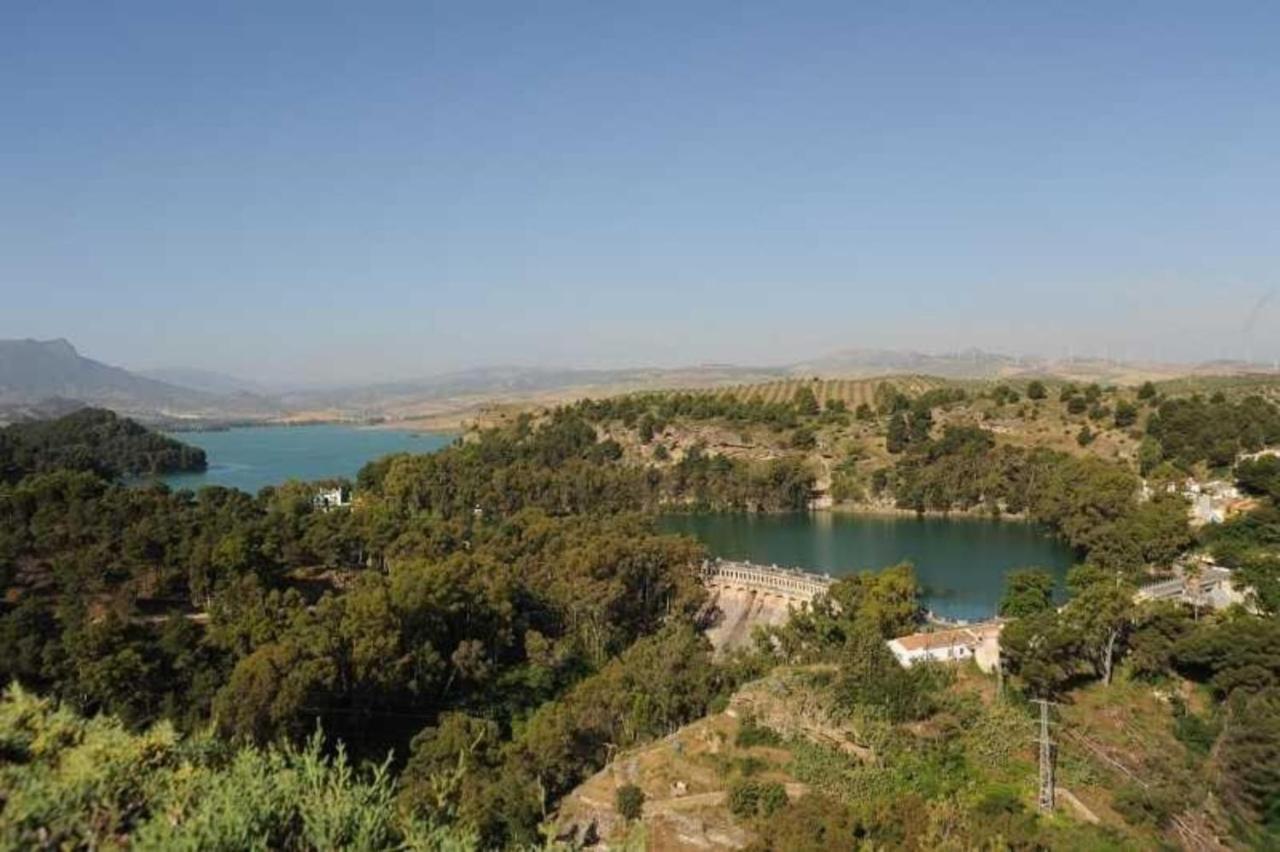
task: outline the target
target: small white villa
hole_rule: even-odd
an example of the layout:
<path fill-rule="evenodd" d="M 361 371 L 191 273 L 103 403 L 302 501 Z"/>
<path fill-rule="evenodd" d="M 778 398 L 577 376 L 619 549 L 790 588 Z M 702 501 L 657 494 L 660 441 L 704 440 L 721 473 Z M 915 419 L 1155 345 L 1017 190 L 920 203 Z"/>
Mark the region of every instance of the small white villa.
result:
<path fill-rule="evenodd" d="M 889 640 L 887 646 L 904 669 L 922 661 L 957 662 L 974 659 L 983 671 L 993 671 L 999 660 L 999 636 L 1004 624 L 997 622 L 989 622 L 933 632 L 922 632 Z"/>
<path fill-rule="evenodd" d="M 313 497 L 313 506 L 322 510 L 349 506 L 351 502 L 350 492 L 340 487 L 321 489 Z"/>

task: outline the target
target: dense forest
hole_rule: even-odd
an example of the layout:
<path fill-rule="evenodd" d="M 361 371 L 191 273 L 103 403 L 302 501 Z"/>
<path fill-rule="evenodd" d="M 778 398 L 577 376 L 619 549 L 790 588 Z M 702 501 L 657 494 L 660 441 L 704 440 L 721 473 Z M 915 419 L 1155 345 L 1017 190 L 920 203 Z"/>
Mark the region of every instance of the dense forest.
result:
<path fill-rule="evenodd" d="M 1193 537 L 1181 497 L 1140 498 L 1136 471 L 1089 455 L 1007 445 L 982 427 L 933 421 L 962 395 L 933 391 L 914 397 L 887 391 L 864 413 L 809 401 L 704 404 L 698 395 L 587 402 L 482 432 L 432 455 L 390 455 L 361 470 L 350 509 L 319 510 L 307 485 L 289 482 L 252 495 L 212 486 L 195 493 L 121 480 L 158 457 L 195 459 L 159 436 L 97 413 L 23 429 L 0 492 L 0 677 L 14 684 L 0 701 L 0 846 L 80 849 L 128 842 L 144 846 L 455 849 L 551 846 L 556 804 L 613 756 L 722 709 L 740 687 L 774 670 L 796 671 L 825 717 L 850 727 L 868 760 L 756 727 L 754 737 L 789 755 L 788 771 L 813 792 L 793 801 L 743 766 L 732 770 L 731 810 L 766 849 L 1057 847 L 1072 835 L 1084 849 L 1153 846 L 1195 816 L 1249 846 L 1280 837 L 1280 789 L 1269 769 L 1280 756 L 1280 670 L 1277 463 L 1265 457 L 1240 463 L 1234 474 L 1257 501 L 1252 510 Z M 802 453 L 748 461 L 695 446 L 660 464 L 638 464 L 599 427 L 611 418 L 631 419 L 639 439 L 661 433 L 666 416 L 776 419 L 784 431 L 822 422 L 902 423 L 902 441 L 881 483 L 905 508 L 980 508 L 1026 514 L 1078 548 L 1070 604 L 1055 608 L 1050 578 L 1033 568 L 1009 576 L 1001 698 L 950 669 L 898 667 L 883 641 L 919 627 L 919 594 L 910 566 L 842 579 L 815 605 L 735 655 L 716 657 L 701 630 L 706 594 L 696 574 L 704 552 L 694 541 L 656 532 L 653 509 L 780 510 L 807 506 L 815 478 Z M 1010 741 L 1024 742 L 1030 697 L 1117 707 L 1147 690 L 1177 692 L 1163 745 L 1178 752 L 1132 768 L 1158 785 L 1116 777 L 1118 828 L 1043 819 L 1026 806 L 1034 776 Z M 1134 603 L 1134 586 L 1200 544 L 1250 581 L 1252 606 L 1214 614 L 1187 605 Z M 1180 436 L 1204 422 L 1154 396 L 1145 401 L 1168 463 L 1203 461 Z M 1242 402 L 1266 441 L 1273 408 Z M 624 807 L 643 812 L 638 793 Z"/>
<path fill-rule="evenodd" d="M 158 434 L 127 418 L 123 418 L 108 410 L 86 408 L 54 420 L 16 423 L 0 429 L 0 481 L 12 483 L 28 474 L 61 469 L 88 471 L 109 478 L 121 475 L 141 475 L 202 470 L 207 466 L 204 451 Z"/>
<path fill-rule="evenodd" d="M 461 819 L 487 846 L 534 840 L 547 807 L 602 762 L 608 749 L 658 735 L 697 715 L 734 683 L 733 673 L 711 665 L 709 645 L 693 625 L 704 594 L 695 577 L 702 550 L 688 539 L 657 535 L 644 509 L 661 500 L 782 508 L 808 496 L 803 477 L 785 465 L 756 466 L 693 458 L 665 476 L 625 466 L 579 417 L 564 411 L 535 426 L 528 420 L 429 456 L 398 455 L 371 464 L 358 476 L 357 505 L 349 511 L 319 511 L 304 485 L 287 484 L 252 495 L 216 487 L 178 493 L 158 484 L 128 486 L 94 469 L 54 469 L 51 462 L 0 488 L 0 572 L 8 593 L 0 618 L 0 674 L 84 714 L 107 713 L 134 730 L 165 721 L 192 735 L 211 725 L 229 743 L 299 742 L 319 726 L 357 760 L 392 758 L 401 775 L 399 794 L 435 826 Z M 456 764 L 461 740 L 476 741 L 472 770 L 447 802 L 438 801 L 438 775 Z M 91 843 L 92 837 L 67 836 L 56 842 Z"/>
<path fill-rule="evenodd" d="M 893 468 L 888 483 L 900 507 L 919 510 L 984 509 L 1022 514 L 1054 531 L 1098 566 L 1137 574 L 1153 566 L 1166 568 L 1192 542 L 1184 499 L 1176 495 L 1161 495 L 1149 501 L 1138 500 L 1140 482 L 1137 475 L 1118 465 L 1095 458 L 1074 456 L 1052 450 L 997 446 L 994 434 L 974 427 L 947 427 L 939 437 L 917 440 Z"/>

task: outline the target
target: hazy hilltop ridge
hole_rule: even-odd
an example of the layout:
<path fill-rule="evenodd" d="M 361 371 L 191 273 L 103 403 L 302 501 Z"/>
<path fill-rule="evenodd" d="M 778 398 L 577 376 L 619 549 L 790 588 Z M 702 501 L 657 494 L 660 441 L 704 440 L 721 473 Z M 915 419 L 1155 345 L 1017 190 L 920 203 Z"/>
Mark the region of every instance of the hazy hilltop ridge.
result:
<path fill-rule="evenodd" d="M 639 391 L 719 389 L 813 377 L 839 381 L 908 375 L 958 381 L 1024 380 L 1053 377 L 1078 382 L 1136 386 L 1146 380 L 1192 379 L 1213 375 L 1244 377 L 1273 373 L 1260 365 L 1222 361 L 1204 365 L 1132 363 L 1100 359 L 1056 360 L 1015 356 L 972 349 L 950 354 L 876 349 L 852 349 L 793 364 L 746 366 L 723 364 L 605 369 L 510 366 L 482 367 L 405 380 L 331 387 L 268 390 L 263 384 L 205 369 L 168 368 L 132 371 L 84 357 L 66 339 L 0 341 L 0 422 L 60 415 L 80 405 L 102 405 L 151 423 L 258 421 L 384 421 L 423 428 L 457 428 L 466 421 L 482 420 L 504 406 L 546 406 Z"/>
<path fill-rule="evenodd" d="M 134 400 L 153 404 L 190 403 L 195 401 L 188 391 L 175 386 L 137 376 L 121 368 L 110 366 L 84 357 L 65 339 L 42 341 L 26 339 L 0 341 L 0 399 L 16 401 L 58 396 L 79 398 L 110 397 L 123 401 Z"/>
<path fill-rule="evenodd" d="M 771 366 L 700 365 L 672 368 L 576 369 L 507 366 L 471 369 L 405 381 L 284 393 L 278 399 L 291 419 L 380 419 L 428 428 L 456 428 L 464 422 L 487 421 L 507 410 L 569 403 L 584 397 L 598 398 L 634 392 L 670 390 L 721 390 L 820 377 L 831 381 L 910 376 L 961 382 L 1022 381 L 1050 377 L 1076 382 L 1137 386 L 1146 380 L 1163 381 L 1218 375 L 1245 377 L 1271 373 L 1264 366 L 1240 363 L 1204 365 L 1135 363 L 1081 358 L 1061 360 L 1022 357 L 972 350 L 947 354 L 931 354 L 907 351 L 856 349 L 797 363 Z"/>
<path fill-rule="evenodd" d="M 30 403 L 52 398 L 62 398 L 107 405 L 126 411 L 196 410 L 211 407 L 215 400 L 196 391 L 141 377 L 121 368 L 112 366 L 81 356 L 69 342 L 63 339 L 40 341 L 27 339 L 0 341 L 0 402 L 11 404 Z"/>
<path fill-rule="evenodd" d="M 26 419 L 31 413 L 40 414 L 53 410 L 70 408 L 74 404 L 104 406 L 123 413 L 153 420 L 164 417 L 264 416 L 278 412 L 278 407 L 269 400 L 248 394 L 218 394 L 144 377 L 123 368 L 109 365 L 83 356 L 66 339 L 44 340 L 0 340 L 0 418 L 11 420 Z M 55 405 L 53 400 L 60 400 L 65 404 Z"/>
<path fill-rule="evenodd" d="M 973 349 L 956 353 L 936 354 L 896 350 L 855 348 L 844 350 L 794 365 L 790 370 L 791 374 L 860 377 L 902 373 L 925 374 L 951 378 L 990 378 L 1001 375 L 1007 371 L 1033 365 L 1030 360 Z M 1044 363 L 1036 359 L 1034 364 Z"/>
<path fill-rule="evenodd" d="M 1221 360 L 1199 363 L 1170 363 L 1094 357 L 1071 357 L 1056 358 L 998 353 L 975 348 L 946 353 L 929 353 L 907 350 L 852 348 L 794 364 L 787 368 L 788 374 L 799 377 L 818 376 L 833 378 L 869 378 L 903 374 L 925 375 L 953 379 L 1023 379 L 1054 377 L 1083 382 L 1137 384 L 1147 380 L 1164 380 L 1186 376 L 1277 374 L 1276 366 L 1242 361 Z"/>
<path fill-rule="evenodd" d="M 262 395 L 270 392 L 264 387 L 256 382 L 212 370 L 182 367 L 170 367 L 135 371 L 139 376 L 171 385 L 218 395 L 237 394 L 245 393 Z"/>

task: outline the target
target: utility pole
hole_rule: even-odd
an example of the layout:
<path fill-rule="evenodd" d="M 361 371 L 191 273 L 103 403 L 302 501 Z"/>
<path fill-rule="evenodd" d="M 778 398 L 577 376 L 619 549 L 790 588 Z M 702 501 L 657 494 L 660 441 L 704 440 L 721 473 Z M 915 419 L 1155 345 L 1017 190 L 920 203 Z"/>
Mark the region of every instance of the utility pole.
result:
<path fill-rule="evenodd" d="M 1055 799 L 1055 789 L 1054 768 L 1055 750 L 1049 736 L 1049 706 L 1054 703 L 1043 699 L 1035 699 L 1032 703 L 1038 704 L 1040 708 L 1039 765 L 1040 786 L 1038 800 L 1039 809 L 1043 812 L 1050 812 L 1054 809 Z"/>

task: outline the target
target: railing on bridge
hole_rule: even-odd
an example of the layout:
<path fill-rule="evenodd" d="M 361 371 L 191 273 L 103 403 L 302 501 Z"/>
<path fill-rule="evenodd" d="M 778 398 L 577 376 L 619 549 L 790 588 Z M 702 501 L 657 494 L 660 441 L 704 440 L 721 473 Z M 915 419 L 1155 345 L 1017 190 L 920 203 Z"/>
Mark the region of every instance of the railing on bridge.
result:
<path fill-rule="evenodd" d="M 702 569 L 702 579 L 709 585 L 725 586 L 775 594 L 807 601 L 827 592 L 833 581 L 832 577 L 804 572 L 797 569 L 758 565 L 751 563 L 717 559 L 704 562 Z"/>

